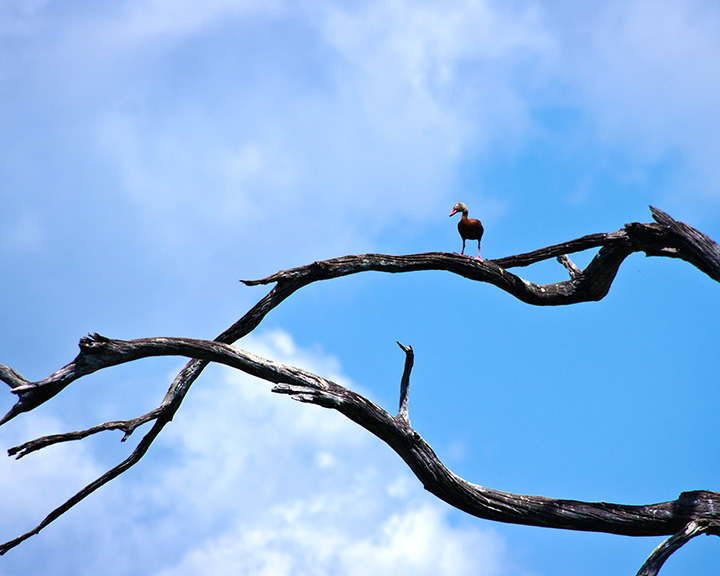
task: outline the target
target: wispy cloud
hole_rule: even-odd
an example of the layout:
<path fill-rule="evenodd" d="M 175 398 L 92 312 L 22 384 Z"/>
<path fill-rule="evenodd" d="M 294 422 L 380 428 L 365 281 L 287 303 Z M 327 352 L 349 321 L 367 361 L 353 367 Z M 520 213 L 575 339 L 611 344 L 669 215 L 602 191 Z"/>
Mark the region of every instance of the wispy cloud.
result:
<path fill-rule="evenodd" d="M 87 143 L 102 154 L 104 163 L 115 166 L 123 189 L 160 238 L 221 234 L 245 240 L 260 234 L 272 223 L 281 233 L 266 242 L 276 252 L 300 234 L 309 250 L 331 246 L 334 253 L 371 243 L 373 238 L 397 221 L 399 213 L 409 222 L 427 219 L 450 203 L 459 161 L 470 155 L 484 155 L 490 148 L 518 146 L 532 123 L 519 68 L 542 68 L 552 45 L 535 10 L 500 10 L 488 3 L 463 1 L 444 6 L 406 2 L 374 2 L 351 9 L 327 3 L 315 7 L 216 2 L 204 7 L 174 2 L 131 3 L 75 14 L 48 32 L 44 41 L 53 63 L 33 62 L 29 71 L 53 76 L 51 90 L 78 122 L 77 128 L 96 140 Z M 184 57 L 189 46 L 195 47 L 190 60 Z"/>
<path fill-rule="evenodd" d="M 172 468 L 155 492 L 189 507 L 181 515 L 212 527 L 197 545 L 186 551 L 176 564 L 158 572 L 164 576 L 192 574 L 203 568 L 213 573 L 232 571 L 247 574 L 366 574 L 370 572 L 409 574 L 514 574 L 503 540 L 491 530 L 453 526 L 445 508 L 424 492 L 397 457 L 363 430 L 333 412 L 294 403 L 288 398 L 269 395 L 266 384 L 229 373 L 223 382 L 201 390 L 175 438 L 179 443 L 181 468 Z M 286 332 L 275 331 L 248 342 L 250 348 L 346 382 L 335 359 L 298 347 Z M 218 509 L 223 523 L 217 523 Z"/>
<path fill-rule="evenodd" d="M 192 251 L 198 237 L 244 244 L 261 236 L 258 258 L 285 253 L 300 235 L 309 256 L 372 248 L 374 239 L 398 224 L 411 230 L 413 223 L 428 221 L 457 199 L 458 172 L 469 163 L 481 171 L 500 155 L 512 157 L 542 143 L 542 132 L 551 128 L 539 113 L 546 105 L 572 108 L 590 132 L 567 134 L 576 155 L 621 153 L 636 171 L 668 163 L 668 177 L 684 178 L 698 196 L 713 197 L 719 186 L 716 142 L 720 16 L 713 6 L 700 2 L 603 2 L 588 11 L 567 9 L 563 2 L 550 5 L 523 1 L 507 6 L 481 0 L 456 0 L 442 4 L 397 0 L 348 6 L 330 2 L 303 4 L 215 1 L 205 5 L 157 0 L 150 2 L 112 3 L 84 11 L 66 9 L 68 17 L 49 26 L 41 4 L 17 17 L 29 31 L 43 23 L 36 39 L 46 53 L 44 58 L 19 54 L 15 75 L 42 77 L 39 98 L 74 122 L 74 130 L 88 135 L 88 153 L 115 169 L 119 185 L 155 237 Z M 489 190 L 471 191 L 489 206 L 503 206 L 506 200 Z"/>
<path fill-rule="evenodd" d="M 372 573 L 387 573 L 418 576 L 435 574 L 493 576 L 520 574 L 510 567 L 503 540 L 490 530 L 452 528 L 438 507 L 427 505 L 378 518 L 369 518 L 358 525 L 356 510 L 365 505 L 372 494 L 357 493 L 351 485 L 349 492 L 332 495 L 333 505 L 328 507 L 328 501 L 311 497 L 286 507 L 270 509 L 262 526 L 241 528 L 188 553 L 177 566 L 160 572 L 158 576 L 177 576 L 196 574 L 200 571 L 215 574 L 231 572 L 251 575 L 340 574 L 351 576 Z"/>

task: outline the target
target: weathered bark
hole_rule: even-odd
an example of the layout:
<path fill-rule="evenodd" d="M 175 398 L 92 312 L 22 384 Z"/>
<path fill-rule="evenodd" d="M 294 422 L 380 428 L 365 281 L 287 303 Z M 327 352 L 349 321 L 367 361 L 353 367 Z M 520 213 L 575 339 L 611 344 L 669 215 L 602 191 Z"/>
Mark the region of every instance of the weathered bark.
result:
<path fill-rule="evenodd" d="M 664 563 L 671 555 L 690 540 L 695 537 L 701 534 L 720 534 L 720 522 L 704 519 L 691 521 L 681 530 L 666 540 L 654 550 L 638 572 L 636 576 L 656 576 Z"/>
<path fill-rule="evenodd" d="M 95 370 L 153 356 L 183 356 L 226 365 L 275 384 L 273 392 L 290 395 L 296 400 L 336 410 L 378 437 L 395 450 L 429 491 L 453 506 L 475 516 L 497 521 L 548 527 L 641 536 L 666 535 L 676 533 L 693 520 L 720 522 L 720 493 L 705 491 L 685 492 L 675 501 L 646 505 L 627 505 L 576 501 L 507 493 L 471 483 L 455 475 L 441 462 L 427 442 L 410 426 L 407 414 L 407 398 L 412 360 L 411 347 L 402 347 L 407 355 L 401 386 L 401 410 L 396 418 L 363 396 L 315 374 L 261 357 L 224 343 L 183 338 L 149 338 L 130 341 L 112 340 L 95 334 L 81 339 L 81 354 L 62 371 L 62 378 L 74 378 L 74 365 L 84 366 L 92 365 Z M 10 453 L 19 457 L 58 441 L 78 439 L 77 433 L 41 438 L 11 449 Z M 117 423 L 109 423 L 111 428 L 117 428 Z"/>
<path fill-rule="evenodd" d="M 193 358 L 172 383 L 162 403 L 152 411 L 131 420 L 107 422 L 85 430 L 39 438 L 8 450 L 19 458 L 51 444 L 80 439 L 105 430 L 123 430 L 123 441 L 145 422 L 155 422 L 130 456 L 48 515 L 35 529 L 0 546 L 1 555 L 42 529 L 87 496 L 138 462 L 178 409 L 191 385 L 209 362 L 222 363 L 275 384 L 273 392 L 291 395 L 294 399 L 337 410 L 387 443 L 400 455 L 427 490 L 453 506 L 475 516 L 501 522 L 639 536 L 675 534 L 661 551 L 653 554 L 642 570 L 658 569 L 666 557 L 696 533 L 718 534 L 720 523 L 720 494 L 708 491 L 683 492 L 676 500 L 643 506 L 577 501 L 507 493 L 470 483 L 447 469 L 420 435 L 411 427 L 408 411 L 410 373 L 413 361 L 412 347 L 401 346 L 407 356 L 401 384 L 400 410 L 396 418 L 359 394 L 309 372 L 262 358 L 229 345 L 254 329 L 269 312 L 297 290 L 310 283 L 371 270 L 397 273 L 424 270 L 445 270 L 473 280 L 491 283 L 521 300 L 534 305 L 564 305 L 602 299 L 608 291 L 620 265 L 628 255 L 634 252 L 684 259 L 720 282 L 720 247 L 703 234 L 652 207 L 655 224 L 629 224 L 617 232 L 592 235 L 524 254 L 487 262 L 453 254 L 431 253 L 400 256 L 376 254 L 346 256 L 283 271 L 258 281 L 245 281 L 245 285 L 276 284 L 250 311 L 214 341 L 179 338 L 153 338 L 130 341 L 111 340 L 95 334 L 80 341 L 80 353 L 70 364 L 40 382 L 30 382 L 10 367 L 0 365 L 0 377 L 19 398 L 0 424 L 49 400 L 75 380 L 98 370 L 150 356 L 178 355 Z M 558 258 L 569 271 L 571 279 L 545 285 L 533 284 L 507 271 L 511 267 L 525 266 L 549 258 Z M 578 269 L 565 254 L 600 246 L 599 252 L 584 270 Z"/>
<path fill-rule="evenodd" d="M 409 398 L 410 376 L 414 361 L 414 353 L 411 346 L 404 346 L 398 342 L 398 344 L 405 353 L 406 355 L 406 360 L 400 387 L 400 395 L 399 410 L 397 418 L 398 419 L 408 426 L 410 426 L 409 413 Z"/>

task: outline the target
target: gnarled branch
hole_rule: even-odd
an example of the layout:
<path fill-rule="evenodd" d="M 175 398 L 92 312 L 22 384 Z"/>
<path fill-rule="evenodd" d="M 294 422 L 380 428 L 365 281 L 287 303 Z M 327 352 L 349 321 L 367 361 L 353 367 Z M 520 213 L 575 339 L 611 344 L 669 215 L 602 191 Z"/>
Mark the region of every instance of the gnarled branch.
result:
<path fill-rule="evenodd" d="M 606 503 L 591 503 L 505 493 L 470 483 L 458 477 L 445 467 L 431 448 L 403 417 L 394 417 L 371 401 L 357 393 L 310 372 L 267 359 L 223 343 L 185 338 L 147 338 L 130 341 L 112 340 L 95 334 L 81 341 L 81 356 L 92 356 L 93 363 L 99 369 L 147 357 L 177 355 L 221 363 L 275 384 L 273 392 L 291 395 L 294 399 L 337 410 L 387 443 L 401 456 L 429 491 L 456 507 L 476 516 L 500 521 L 577 530 L 596 531 L 633 535 L 670 535 L 696 518 L 720 520 L 720 494 L 706 491 L 684 493 L 678 500 L 645 506 L 631 506 Z M 407 399 L 410 360 L 409 347 L 404 349 L 408 355 L 403 380 L 403 398 Z M 76 440 L 77 433 L 54 435 L 55 441 Z"/>
<path fill-rule="evenodd" d="M 260 280 L 243 280 L 247 286 L 276 283 L 280 286 L 293 287 L 293 291 L 313 282 L 369 271 L 397 273 L 424 270 L 444 270 L 474 280 L 492 284 L 527 303 L 537 305 L 566 305 L 602 299 L 607 293 L 620 266 L 626 257 L 635 252 L 643 252 L 650 256 L 663 256 L 683 259 L 697 267 L 716 281 L 720 281 L 720 248 L 709 238 L 688 225 L 677 222 L 660 210 L 651 207 L 654 218 L 662 223 L 631 223 L 616 232 L 591 235 L 524 254 L 497 259 L 482 261 L 461 255 L 435 252 L 407 255 L 370 254 L 344 256 L 278 272 Z M 576 271 L 570 280 L 543 285 L 534 284 L 509 272 L 509 268 L 526 266 L 545 260 L 593 248 L 602 247 L 584 271 Z"/>
<path fill-rule="evenodd" d="M 301 369 L 263 358 L 227 344 L 210 341 L 181 338 L 149 338 L 130 341 L 113 340 L 97 335 L 82 339 L 80 357 L 90 359 L 97 370 L 146 357 L 177 355 L 221 363 L 275 384 L 273 392 L 290 395 L 297 400 L 337 410 L 385 442 L 400 455 L 428 491 L 455 507 L 475 516 L 497 521 L 548 527 L 639 536 L 672 534 L 695 520 L 720 522 L 720 493 L 706 491 L 685 492 L 675 501 L 646 505 L 628 505 L 547 498 L 542 496 L 511 494 L 471 483 L 457 476 L 442 463 L 430 446 L 403 416 L 403 409 L 396 418 L 365 397 L 324 378 Z M 0 547 L 0 553 L 4 553 L 41 529 L 80 501 L 76 496 L 54 511 L 35 529 Z M 411 362 L 411 348 L 403 347 L 407 355 L 401 394 L 406 403 Z M 74 440 L 83 436 L 75 432 L 35 440 L 44 444 Z M 96 489 L 103 477 L 87 487 L 91 491 Z M 29 452 L 28 444 L 11 450 Z"/>
<path fill-rule="evenodd" d="M 607 293 L 622 262 L 632 252 L 683 259 L 720 282 L 720 247 L 705 235 L 651 207 L 655 223 L 633 223 L 609 234 L 595 234 L 527 253 L 491 261 L 480 261 L 462 256 L 438 252 L 400 256 L 375 254 L 345 256 L 279 272 L 264 279 L 244 282 L 247 286 L 276 283 L 272 290 L 245 315 L 213 341 L 178 338 L 151 338 L 126 342 L 93 335 L 80 341 L 80 354 L 61 370 L 38 382 L 30 382 L 13 369 L 0 364 L 0 377 L 19 398 L 0 424 L 45 403 L 77 379 L 98 370 L 150 356 L 178 355 L 193 358 L 174 380 L 159 407 L 132 420 L 107 422 L 85 430 L 38 438 L 8 451 L 19 458 L 54 443 L 81 439 L 106 430 L 121 429 L 125 439 L 142 424 L 155 421 L 131 455 L 49 514 L 34 530 L 0 546 L 1 555 L 39 531 L 83 499 L 137 463 L 181 405 L 188 390 L 209 362 L 219 362 L 274 383 L 273 392 L 291 395 L 295 399 L 337 410 L 393 447 L 430 492 L 468 514 L 497 521 L 576 530 L 597 531 L 629 535 L 678 535 L 687 526 L 717 525 L 720 521 L 720 494 L 708 491 L 683 492 L 677 500 L 642 506 L 566 500 L 506 493 L 473 484 L 459 477 L 445 467 L 422 437 L 411 427 L 407 411 L 412 349 L 401 345 L 406 354 L 399 415 L 394 417 L 361 395 L 314 374 L 250 354 L 229 345 L 253 330 L 271 310 L 299 289 L 310 283 L 371 270 L 396 273 L 423 270 L 445 270 L 473 280 L 490 283 L 523 301 L 535 305 L 563 305 L 602 299 Z M 525 266 L 550 258 L 559 258 L 571 274 L 571 279 L 544 285 L 536 285 L 508 272 L 509 268 Z M 570 262 L 566 254 L 597 247 L 601 249 L 583 271 Z"/>

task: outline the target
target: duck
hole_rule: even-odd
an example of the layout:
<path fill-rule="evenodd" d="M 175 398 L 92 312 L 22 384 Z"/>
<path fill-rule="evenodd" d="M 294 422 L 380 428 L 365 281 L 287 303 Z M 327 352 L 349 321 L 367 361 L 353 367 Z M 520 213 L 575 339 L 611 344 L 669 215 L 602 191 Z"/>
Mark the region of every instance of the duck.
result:
<path fill-rule="evenodd" d="M 458 230 L 463 241 L 461 255 L 464 255 L 465 246 L 466 240 L 478 240 L 478 254 L 477 259 L 482 261 L 481 252 L 481 240 L 484 230 L 482 223 L 478 220 L 468 218 L 468 208 L 463 202 L 459 202 L 454 205 L 450 218 L 457 213 L 462 213 L 462 217 L 458 224 Z"/>

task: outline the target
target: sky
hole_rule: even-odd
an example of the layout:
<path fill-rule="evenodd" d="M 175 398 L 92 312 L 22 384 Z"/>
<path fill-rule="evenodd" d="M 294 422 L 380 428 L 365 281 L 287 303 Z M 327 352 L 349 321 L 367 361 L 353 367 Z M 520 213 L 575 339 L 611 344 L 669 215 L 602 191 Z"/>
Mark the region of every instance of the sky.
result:
<path fill-rule="evenodd" d="M 345 254 L 459 251 L 462 244 L 450 209 L 460 200 L 484 223 L 483 257 L 498 258 L 651 219 L 650 204 L 720 240 L 720 4 L 701 0 L 408 1 L 160 0 L 6 0 L 0 3 L 0 361 L 36 381 L 74 359 L 79 338 L 92 331 L 121 340 L 159 335 L 214 339 L 267 293 L 268 287 L 246 287 L 238 281 Z M 500 490 L 582 500 L 645 504 L 675 499 L 683 490 L 719 490 L 720 464 L 709 448 L 720 441 L 717 413 L 718 285 L 688 263 L 634 254 L 623 264 L 608 296 L 600 302 L 542 309 L 521 303 L 496 288 L 440 272 L 391 275 L 370 273 L 314 284 L 294 294 L 237 345 L 269 358 L 297 365 L 358 391 L 394 413 L 405 358 L 396 340 L 415 350 L 410 399 L 410 421 L 452 471 L 472 482 Z M 0 560 L 0 574 L 123 574 L 364 575 L 588 576 L 635 573 L 662 538 L 634 538 L 497 524 L 465 515 L 431 496 L 387 446 L 337 413 L 271 393 L 269 384 L 221 367 L 210 367 L 194 385 L 179 412 L 141 462 Z M 114 432 L 0 462 L 0 540 L 7 541 L 35 526 L 48 512 L 130 453 L 144 429 L 123 444 Z M 76 382 L 52 402 L 0 428 L 3 450 L 35 437 L 140 415 L 158 404 L 185 360 L 167 357 L 116 367 Z M 699 536 L 672 556 L 661 575 L 714 573 L 719 549 L 716 539 Z M 534 283 L 565 281 L 566 269 L 553 261 L 514 271 Z M 5 389 L 0 411 L 7 411 L 16 399 Z M 591 261 L 592 251 L 571 257 L 581 267 Z"/>

